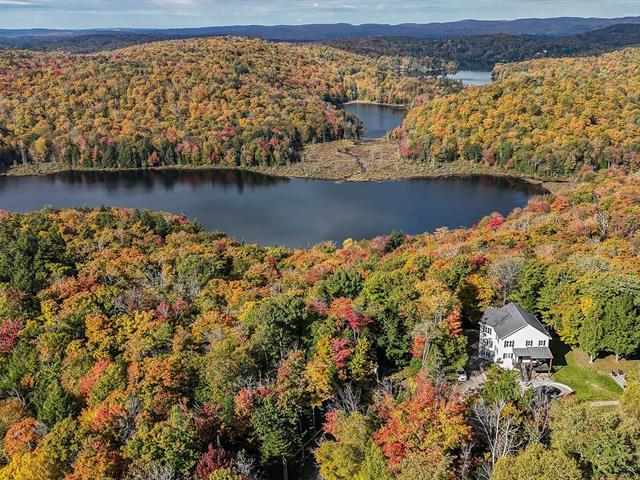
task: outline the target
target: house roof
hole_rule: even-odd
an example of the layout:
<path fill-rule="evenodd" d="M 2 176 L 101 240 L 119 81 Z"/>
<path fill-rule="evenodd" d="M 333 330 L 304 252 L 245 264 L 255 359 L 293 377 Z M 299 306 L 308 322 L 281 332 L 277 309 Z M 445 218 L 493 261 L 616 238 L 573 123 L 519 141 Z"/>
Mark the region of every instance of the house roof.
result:
<path fill-rule="evenodd" d="M 527 357 L 533 359 L 549 359 L 553 358 L 553 355 L 548 347 L 528 347 L 524 348 L 514 348 L 513 351 L 515 357 Z"/>
<path fill-rule="evenodd" d="M 516 304 L 512 302 L 499 309 L 491 307 L 487 309 L 482 318 L 481 322 L 493 328 L 496 332 L 499 339 L 503 339 L 527 326 L 531 326 L 545 335 L 549 338 L 551 338 L 547 331 L 537 318 L 532 314 L 523 309 Z"/>

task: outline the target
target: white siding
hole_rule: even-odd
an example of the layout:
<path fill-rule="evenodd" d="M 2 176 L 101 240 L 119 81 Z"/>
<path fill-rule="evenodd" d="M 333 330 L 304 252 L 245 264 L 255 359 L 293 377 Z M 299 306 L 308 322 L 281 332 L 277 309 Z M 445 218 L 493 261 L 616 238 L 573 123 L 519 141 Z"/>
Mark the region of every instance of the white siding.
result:
<path fill-rule="evenodd" d="M 494 362 L 497 361 L 497 357 L 498 339 L 495 330 L 489 326 L 481 324 L 480 326 L 479 347 L 479 356 L 490 360 Z"/>
<path fill-rule="evenodd" d="M 502 366 L 507 369 L 514 369 L 513 348 L 525 348 L 528 346 L 538 347 L 539 346 L 549 346 L 549 337 L 543 333 L 529 325 L 503 339 L 499 340 L 495 361 L 501 362 Z M 544 345 L 539 344 L 544 341 Z M 526 343 L 531 341 L 531 344 Z"/>

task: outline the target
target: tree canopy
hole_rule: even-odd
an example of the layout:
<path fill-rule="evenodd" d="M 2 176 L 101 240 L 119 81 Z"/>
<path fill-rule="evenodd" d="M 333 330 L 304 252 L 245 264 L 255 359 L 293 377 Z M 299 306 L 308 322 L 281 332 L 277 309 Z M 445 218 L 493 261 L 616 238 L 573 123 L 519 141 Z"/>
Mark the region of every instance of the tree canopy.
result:
<path fill-rule="evenodd" d="M 412 237 L 398 233 L 360 242 L 348 240 L 340 247 L 325 243 L 304 250 L 241 244 L 174 215 L 111 208 L 66 210 L 0 216 L 0 478 L 80 479 L 169 478 L 282 478 L 286 471 L 294 479 L 317 443 L 315 458 L 325 478 L 449 478 L 452 472 L 495 470 L 496 478 L 552 475 L 549 449 L 578 462 L 564 473 L 574 479 L 577 467 L 584 476 L 630 478 L 637 456 L 633 381 L 621 413 L 601 418 L 581 404 L 553 413 L 528 393 L 522 394 L 512 373 L 492 370 L 480 395 L 461 399 L 452 388 L 458 367 L 467 362 L 464 325 L 474 329 L 478 311 L 505 300 L 520 299 L 566 342 L 596 353 L 634 354 L 640 348 L 640 340 L 629 333 L 638 329 L 640 294 L 639 176 L 610 171 L 588 176 L 557 194 L 537 197 L 508 216 L 489 215 L 470 229 L 446 230 Z M 520 267 L 510 272 L 508 291 L 500 268 L 509 257 Z"/>
<path fill-rule="evenodd" d="M 0 50 L 0 159 L 6 163 L 55 162 L 75 168 L 134 168 L 177 164 L 232 166 L 272 165 L 295 161 L 303 144 L 358 137 L 361 128 L 359 120 L 336 107 L 341 103 L 354 100 L 410 105 L 416 98 L 459 89 L 458 83 L 409 75 L 401 65 L 408 60 L 391 57 L 373 59 L 320 45 L 292 45 L 231 37 L 160 42 L 90 55 L 30 52 L 18 50 Z"/>
<path fill-rule="evenodd" d="M 635 172 L 640 166 L 640 144 L 638 140 L 640 111 L 636 102 L 628 100 L 640 94 L 639 49 L 632 48 L 596 57 L 557 59 L 544 59 L 514 64 L 498 65 L 494 71 L 495 82 L 481 88 L 468 88 L 463 92 L 433 99 L 412 110 L 406 118 L 403 129 L 398 133 L 401 151 L 405 156 L 436 164 L 460 159 L 544 177 L 560 177 L 574 175 L 583 168 L 596 169 L 618 167 Z"/>

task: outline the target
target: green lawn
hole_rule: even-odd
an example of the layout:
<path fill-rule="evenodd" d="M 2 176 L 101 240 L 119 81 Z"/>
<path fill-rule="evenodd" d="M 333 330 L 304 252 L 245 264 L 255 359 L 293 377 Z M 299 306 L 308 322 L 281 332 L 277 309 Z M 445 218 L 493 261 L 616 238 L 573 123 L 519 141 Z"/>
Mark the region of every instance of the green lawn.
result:
<path fill-rule="evenodd" d="M 603 401 L 618 400 L 622 392 L 621 388 L 607 373 L 613 370 L 634 368 L 630 361 L 623 364 L 617 364 L 609 358 L 597 360 L 592 364 L 588 364 L 588 356 L 582 351 L 578 349 L 554 352 L 554 380 L 567 385 L 573 389 L 577 398 L 583 401 Z"/>

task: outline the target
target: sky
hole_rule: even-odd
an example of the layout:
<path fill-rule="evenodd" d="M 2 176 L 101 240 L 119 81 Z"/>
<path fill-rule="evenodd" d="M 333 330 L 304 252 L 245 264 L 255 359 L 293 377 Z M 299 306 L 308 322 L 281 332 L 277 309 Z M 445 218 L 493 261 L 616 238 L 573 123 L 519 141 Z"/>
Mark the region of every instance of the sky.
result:
<path fill-rule="evenodd" d="M 0 28 L 70 28 L 151 27 L 155 28 L 253 24 L 271 25 L 278 24 L 329 23 L 345 22 L 354 24 L 369 23 L 425 23 L 457 20 L 470 18 L 507 20 L 517 18 L 571 16 L 619 17 L 640 15 L 640 0 L 349 0 L 0 0 Z"/>

